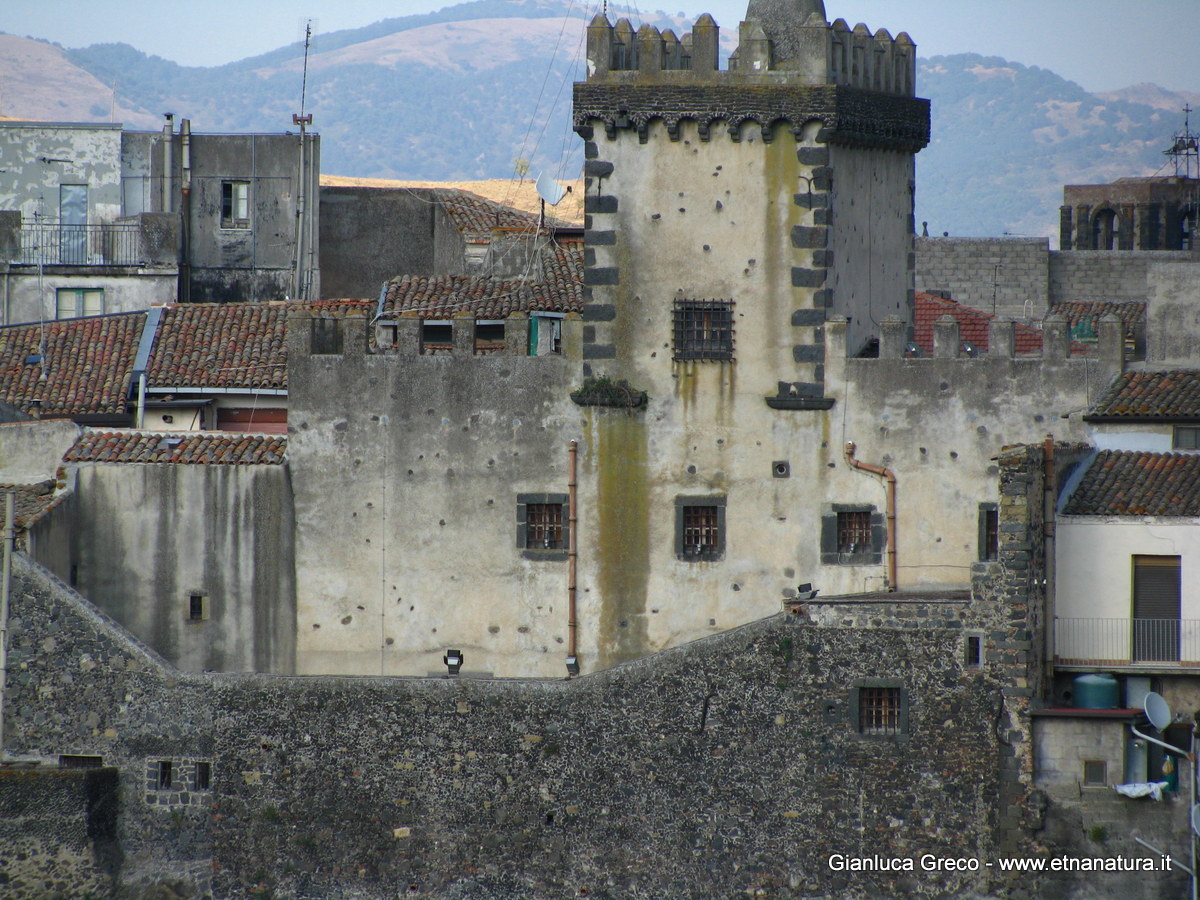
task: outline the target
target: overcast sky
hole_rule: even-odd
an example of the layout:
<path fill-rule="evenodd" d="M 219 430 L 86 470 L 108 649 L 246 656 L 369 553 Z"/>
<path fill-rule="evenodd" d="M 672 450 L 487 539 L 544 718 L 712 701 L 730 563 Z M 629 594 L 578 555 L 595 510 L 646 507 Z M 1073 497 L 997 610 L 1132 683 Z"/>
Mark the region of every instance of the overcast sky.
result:
<path fill-rule="evenodd" d="M 1150 81 L 1172 90 L 1200 91 L 1196 52 L 1200 45 L 1200 0 L 855 0 L 825 0 L 828 17 L 865 22 L 872 30 L 907 31 L 917 44 L 920 56 L 974 52 L 1047 68 L 1094 92 Z M 155 0 L 0 0 L 0 31 L 50 40 L 69 48 L 119 41 L 185 65 L 218 65 L 274 49 L 302 38 L 305 19 L 314 18 L 318 35 L 394 17 L 432 11 L 450 5 L 444 0 L 184 0 L 178 3 Z M 711 12 L 721 27 L 735 29 L 746 8 L 746 0 L 669 0 L 640 0 L 626 4 L 647 13 L 665 6 L 668 13 Z M 603 0 L 574 0 L 576 7 L 592 12 Z"/>

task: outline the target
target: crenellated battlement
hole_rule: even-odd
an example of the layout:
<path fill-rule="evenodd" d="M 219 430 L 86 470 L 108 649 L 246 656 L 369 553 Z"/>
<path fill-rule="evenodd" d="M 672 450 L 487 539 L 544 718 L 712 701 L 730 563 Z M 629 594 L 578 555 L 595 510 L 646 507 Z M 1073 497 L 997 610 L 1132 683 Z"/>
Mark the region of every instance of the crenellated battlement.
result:
<path fill-rule="evenodd" d="M 719 68 L 719 27 L 710 14 L 703 14 L 681 38 L 671 29 L 661 31 L 647 23 L 636 30 L 626 17 L 613 24 L 602 14 L 597 14 L 587 28 L 588 82 L 652 80 L 663 83 L 785 83 L 810 86 L 844 86 L 904 97 L 915 97 L 916 45 L 904 31 L 893 38 L 885 28 L 872 32 L 861 22 L 852 29 L 843 18 L 829 25 L 822 12 L 813 12 L 803 21 L 783 19 L 779 12 L 751 19 L 756 7 L 752 3 L 747 20 L 739 24 L 739 43 L 724 71 Z"/>
<path fill-rule="evenodd" d="M 772 141 L 777 124 L 785 123 L 798 138 L 809 123 L 819 124 L 820 142 L 914 153 L 929 141 L 929 103 L 915 96 L 916 46 L 905 32 L 893 38 L 884 28 L 872 33 L 862 23 L 851 29 L 842 18 L 830 25 L 819 0 L 796 4 L 751 0 L 745 21 L 739 25 L 739 44 L 724 71 L 719 67 L 719 26 L 708 13 L 698 17 L 691 31 L 680 36 L 646 23 L 636 30 L 627 18 L 612 24 L 604 14 L 597 14 L 587 28 L 587 81 L 575 84 L 574 128 L 588 141 L 599 122 L 611 140 L 621 130 L 635 130 L 645 142 L 650 122 L 662 120 L 672 140 L 678 140 L 681 121 L 697 122 L 700 139 L 708 142 L 718 122 L 733 141 L 741 141 L 745 124 L 754 122 L 764 141 Z"/>

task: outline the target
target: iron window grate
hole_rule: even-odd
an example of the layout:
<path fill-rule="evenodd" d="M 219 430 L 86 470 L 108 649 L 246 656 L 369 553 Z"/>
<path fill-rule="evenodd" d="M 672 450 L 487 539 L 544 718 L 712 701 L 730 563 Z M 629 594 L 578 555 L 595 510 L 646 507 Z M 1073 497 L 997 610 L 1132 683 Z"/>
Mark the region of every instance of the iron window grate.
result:
<path fill-rule="evenodd" d="M 872 549 L 871 513 L 868 509 L 863 511 L 843 511 L 837 513 L 838 539 L 838 549 L 840 553 L 853 553 Z"/>
<path fill-rule="evenodd" d="M 863 734 L 900 734 L 900 687 L 861 687 L 859 699 L 859 728 Z"/>
<path fill-rule="evenodd" d="M 544 503 L 529 503 L 526 508 L 526 547 L 532 549 L 562 549 L 564 545 L 563 508 L 562 504 Z"/>
<path fill-rule="evenodd" d="M 733 302 L 722 300 L 703 301 L 687 300 L 675 300 L 673 312 L 674 342 L 674 360 L 732 360 L 734 348 Z"/>
<path fill-rule="evenodd" d="M 684 506 L 682 511 L 683 519 L 683 549 L 685 554 L 697 556 L 719 552 L 720 548 L 720 524 L 718 506 Z"/>

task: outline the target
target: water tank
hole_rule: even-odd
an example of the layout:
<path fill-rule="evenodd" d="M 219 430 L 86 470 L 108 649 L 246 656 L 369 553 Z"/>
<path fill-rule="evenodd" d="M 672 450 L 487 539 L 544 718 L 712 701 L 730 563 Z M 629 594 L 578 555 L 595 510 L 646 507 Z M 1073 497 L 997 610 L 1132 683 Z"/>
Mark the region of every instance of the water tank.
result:
<path fill-rule="evenodd" d="M 1118 707 L 1119 685 L 1115 677 L 1104 674 L 1087 674 L 1075 677 L 1073 695 L 1075 707 L 1085 709 L 1113 709 Z"/>

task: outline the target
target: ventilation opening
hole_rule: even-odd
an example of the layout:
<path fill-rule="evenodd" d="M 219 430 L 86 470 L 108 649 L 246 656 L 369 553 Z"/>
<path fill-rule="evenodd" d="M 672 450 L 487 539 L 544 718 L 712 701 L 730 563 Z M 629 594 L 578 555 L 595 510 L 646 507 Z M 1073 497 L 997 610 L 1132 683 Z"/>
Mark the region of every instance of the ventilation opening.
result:
<path fill-rule="evenodd" d="M 101 756 L 85 755 L 59 755 L 59 768 L 72 769 L 99 768 L 103 766 L 103 760 Z"/>

